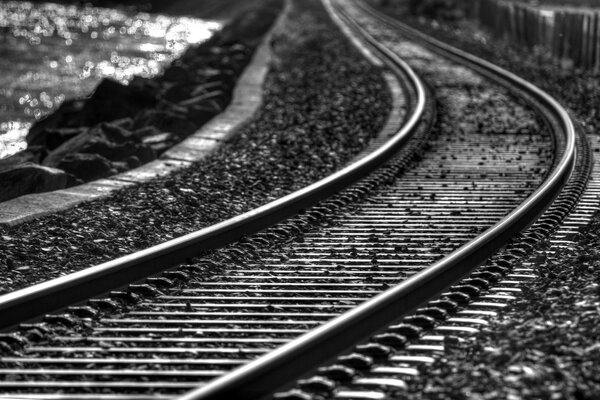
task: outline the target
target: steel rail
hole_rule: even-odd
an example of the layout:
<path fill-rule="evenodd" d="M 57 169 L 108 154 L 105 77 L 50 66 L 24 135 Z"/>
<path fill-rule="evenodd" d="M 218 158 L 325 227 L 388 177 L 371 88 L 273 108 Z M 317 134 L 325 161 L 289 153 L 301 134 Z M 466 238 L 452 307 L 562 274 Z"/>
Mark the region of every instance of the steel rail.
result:
<path fill-rule="evenodd" d="M 98 295 L 105 293 L 169 268 L 199 254 L 237 241 L 243 237 L 258 232 L 295 214 L 344 189 L 367 175 L 393 157 L 404 145 L 417 129 L 425 109 L 425 89 L 420 80 L 408 66 L 389 52 L 384 51 L 382 54 L 393 59 L 393 72 L 399 76 L 407 76 L 417 94 L 413 103 L 413 112 L 396 134 L 380 147 L 365 157 L 326 177 L 306 187 L 252 210 L 214 225 L 138 252 L 67 275 L 0 296 L 0 330 L 6 330 L 18 324 L 64 308 Z"/>
<path fill-rule="evenodd" d="M 363 10 L 382 22 L 390 25 L 413 37 L 425 42 L 430 49 L 439 53 L 449 54 L 467 64 L 510 83 L 513 87 L 534 97 L 546 110 L 539 110 L 560 122 L 560 129 L 565 141 L 564 151 L 556 167 L 537 190 L 507 216 L 473 240 L 404 282 L 384 292 L 354 309 L 254 361 L 183 396 L 180 400 L 206 400 L 242 398 L 248 400 L 263 398 L 284 387 L 316 367 L 355 345 L 414 309 L 464 276 L 505 244 L 515 235 L 530 225 L 545 211 L 560 192 L 573 172 L 576 157 L 575 148 L 576 135 L 573 123 L 565 109 L 549 95 L 530 83 L 495 65 L 429 37 L 390 18 L 367 6 L 363 6 Z M 361 32 L 370 43 L 383 50 L 379 44 L 355 23 L 349 22 L 352 28 Z M 345 15 L 346 21 L 351 18 Z"/>

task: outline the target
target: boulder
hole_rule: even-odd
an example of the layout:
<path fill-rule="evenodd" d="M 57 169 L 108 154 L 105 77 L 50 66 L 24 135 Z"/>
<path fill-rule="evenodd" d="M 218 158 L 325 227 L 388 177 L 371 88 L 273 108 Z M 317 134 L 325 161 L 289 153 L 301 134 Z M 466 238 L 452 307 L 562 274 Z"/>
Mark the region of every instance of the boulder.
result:
<path fill-rule="evenodd" d="M 110 78 L 105 78 L 98 85 L 91 96 L 87 99 L 82 110 L 82 119 L 83 125 L 91 126 L 101 122 L 124 118 L 135 114 L 144 109 L 153 107 L 156 102 L 156 98 L 155 85 L 146 79 L 140 78 L 131 82 L 130 85 L 124 85 Z"/>
<path fill-rule="evenodd" d="M 39 163 L 42 158 L 46 156 L 47 152 L 45 150 L 43 146 L 31 146 L 14 154 L 6 158 L 0 159 L 0 170 L 4 169 L 28 162 Z"/>
<path fill-rule="evenodd" d="M 129 169 L 137 168 L 138 167 L 142 165 L 142 164 L 138 157 L 136 156 L 129 156 L 125 161 L 127 164 Z"/>
<path fill-rule="evenodd" d="M 199 127 L 203 125 L 215 115 L 221 112 L 228 103 L 229 98 L 222 94 L 222 91 L 216 90 L 211 93 L 205 93 L 177 104 L 162 100 L 158 103 L 157 110 L 172 113 L 185 120 L 192 123 L 195 127 Z M 180 138 L 186 137 L 189 133 L 179 133 Z M 172 127 L 162 124 L 162 125 L 168 132 Z M 192 128 L 190 126 L 186 131 Z"/>
<path fill-rule="evenodd" d="M 199 105 L 193 105 L 188 107 L 188 111 L 187 118 L 191 121 L 197 126 L 202 126 L 211 119 L 219 112 L 213 105 L 208 104 L 203 104 Z"/>
<path fill-rule="evenodd" d="M 29 145 L 46 145 L 46 131 L 50 129 L 61 128 L 75 128 L 83 125 L 81 122 L 80 113 L 84 106 L 84 100 L 67 100 L 62 103 L 55 111 L 36 122 L 32 125 L 26 137 L 26 140 Z"/>
<path fill-rule="evenodd" d="M 132 132 L 133 135 L 139 140 L 143 142 L 144 138 L 156 135 L 161 133 L 162 132 L 155 127 L 153 126 L 148 126 L 146 127 L 140 128 Z"/>
<path fill-rule="evenodd" d="M 214 64 L 220 68 L 227 68 L 232 70 L 236 75 L 240 75 L 244 69 L 247 64 L 247 57 L 241 54 L 230 54 L 226 55 L 220 59 Z"/>
<path fill-rule="evenodd" d="M 160 91 L 160 84 L 155 79 L 138 76 L 136 74 L 131 80 L 128 85 L 128 86 L 132 91 L 141 95 L 150 95 L 154 96 L 158 92 Z"/>
<path fill-rule="evenodd" d="M 179 64 L 173 64 L 164 71 L 162 79 L 173 82 L 189 82 L 193 75 L 190 71 L 187 66 Z"/>
<path fill-rule="evenodd" d="M 223 83 L 219 81 L 215 81 L 213 82 L 203 83 L 195 86 L 193 92 L 192 91 L 192 96 L 194 96 L 216 90 L 221 90 L 222 92 L 226 92 L 226 90 L 223 86 Z"/>
<path fill-rule="evenodd" d="M 252 55 L 252 49 L 242 43 L 238 42 L 234 42 L 229 45 L 227 49 L 229 53 L 240 55 L 248 56 Z"/>
<path fill-rule="evenodd" d="M 209 67 L 221 70 L 225 69 L 229 69 L 237 75 L 243 70 L 247 63 L 249 59 L 249 57 L 242 53 L 236 53 L 230 52 L 225 48 L 221 54 L 210 55 L 203 58 L 204 64 Z"/>
<path fill-rule="evenodd" d="M 219 90 L 224 91 L 223 84 L 222 82 L 217 80 L 212 82 L 205 82 L 198 84 L 185 83 L 181 84 L 177 83 L 168 85 L 160 95 L 160 98 L 172 103 L 177 103 L 212 91 Z"/>
<path fill-rule="evenodd" d="M 59 168 L 86 182 L 89 181 L 107 177 L 117 172 L 113 167 L 109 160 L 97 154 L 75 153 L 71 153 L 62 158 L 58 164 Z"/>
<path fill-rule="evenodd" d="M 187 115 L 187 110 L 185 106 L 170 102 L 165 100 L 161 100 L 157 105 L 156 109 L 154 110 L 171 113 L 176 115 L 180 117 L 185 117 L 186 113 Z"/>
<path fill-rule="evenodd" d="M 123 118 L 110 121 L 110 124 L 119 126 L 120 127 L 129 130 L 133 127 L 133 119 L 130 117 L 125 117 L 127 118 Z"/>
<path fill-rule="evenodd" d="M 195 86 L 184 83 L 174 83 L 176 84 L 169 85 L 161 95 L 161 98 L 167 101 L 172 102 L 178 102 L 184 100 L 193 96 L 192 93 L 194 90 Z"/>
<path fill-rule="evenodd" d="M 0 181 L 2 185 L 0 189 L 0 201 L 4 201 L 31 193 L 36 193 L 62 189 L 76 183 L 75 177 L 63 171 L 58 169 L 46 167 L 30 162 L 26 162 L 0 170 Z"/>
<path fill-rule="evenodd" d="M 124 172 L 129 170 L 130 168 L 129 164 L 125 161 L 113 161 L 111 164 L 118 174 L 119 173 Z"/>
<path fill-rule="evenodd" d="M 181 140 L 177 136 L 169 132 L 159 132 L 159 133 L 152 135 L 144 137 L 143 143 L 151 148 L 159 155 L 173 146 Z"/>
<path fill-rule="evenodd" d="M 43 161 L 44 166 L 57 167 L 63 158 L 69 154 L 76 153 L 94 153 L 111 160 L 122 161 L 132 155 L 138 156 L 144 163 L 152 160 L 157 156 L 149 147 L 141 144 L 140 139 L 132 132 L 113 124 L 107 123 L 102 123 L 91 128 L 72 138 L 51 152 Z"/>
<path fill-rule="evenodd" d="M 46 149 L 52 150 L 58 147 L 68 140 L 78 135 L 83 132 L 87 128 L 81 128 L 58 128 L 46 129 L 44 132 Z"/>
<path fill-rule="evenodd" d="M 81 153 L 98 154 L 112 161 L 124 160 L 125 159 L 136 152 L 136 148 L 137 144 L 129 142 L 121 143 L 114 143 L 102 137 L 93 137 L 77 149 L 77 152 Z"/>
<path fill-rule="evenodd" d="M 54 150 L 75 137 L 89 130 L 90 128 L 86 127 L 79 127 L 75 128 L 47 128 L 41 133 L 39 142 L 45 141 L 42 145 L 49 150 Z M 135 140 L 130 131 L 129 131 L 121 125 L 132 125 L 133 121 L 129 118 L 121 120 L 117 121 L 114 121 L 118 123 L 103 123 L 98 126 L 92 128 L 93 129 L 100 129 L 108 139 L 119 143 L 127 141 Z"/>
<path fill-rule="evenodd" d="M 157 158 L 157 155 L 155 151 L 149 146 L 145 145 L 137 145 L 135 148 L 135 152 L 131 155 L 137 157 L 138 159 L 142 164 L 147 163 Z M 130 155 L 126 160 L 129 159 Z"/>
<path fill-rule="evenodd" d="M 225 88 L 232 88 L 235 84 L 236 78 L 232 70 L 226 69 L 222 70 L 215 68 L 205 67 L 196 69 L 197 80 L 204 83 L 221 82 Z"/>
<path fill-rule="evenodd" d="M 100 126 L 96 128 L 100 129 L 104 137 L 111 141 L 116 143 L 135 142 L 139 142 L 139 139 L 129 130 L 121 126 L 111 123 L 105 122 L 100 124 Z M 131 124 L 133 126 L 133 120 Z"/>
<path fill-rule="evenodd" d="M 213 102 L 219 106 L 219 110 L 225 108 L 226 104 L 226 96 L 224 92 L 220 90 L 216 89 L 215 90 L 209 91 L 203 93 L 199 93 L 196 95 L 177 103 L 182 106 L 186 106 L 198 104 L 205 102 Z"/>
<path fill-rule="evenodd" d="M 58 163 L 68 154 L 77 152 L 81 147 L 94 138 L 95 129 L 91 128 L 86 130 L 74 137 L 68 140 L 58 147 L 49 153 L 47 157 L 42 161 L 43 165 L 51 167 L 57 167 Z"/>
<path fill-rule="evenodd" d="M 134 120 L 134 129 L 138 129 L 149 126 L 153 126 L 162 132 L 170 132 L 181 138 L 184 138 L 196 130 L 196 125 L 185 117 L 170 111 L 154 110 L 146 110 L 137 114 Z"/>

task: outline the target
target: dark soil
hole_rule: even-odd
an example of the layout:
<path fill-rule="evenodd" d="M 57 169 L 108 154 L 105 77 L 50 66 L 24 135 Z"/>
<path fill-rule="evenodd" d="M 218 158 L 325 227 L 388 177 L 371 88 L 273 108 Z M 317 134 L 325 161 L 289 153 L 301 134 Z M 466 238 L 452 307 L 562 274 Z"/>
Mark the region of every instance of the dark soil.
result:
<path fill-rule="evenodd" d="M 294 2 L 292 26 L 274 40 L 276 59 L 265 85 L 265 100 L 257 117 L 232 140 L 210 157 L 173 176 L 120 191 L 110 198 L 82 205 L 74 209 L 11 228 L 0 228 L 0 292 L 7 292 L 87 267 L 173 238 L 223 220 L 304 186 L 338 169 L 365 146 L 384 124 L 390 105 L 390 96 L 379 70 L 369 65 L 335 28 L 318 1 Z"/>
<path fill-rule="evenodd" d="M 409 398 L 444 399 L 600 399 L 600 279 L 600 270 L 596 267 L 600 262 L 600 216 L 596 215 L 592 224 L 582 231 L 574 248 L 552 256 L 538 258 L 534 266 L 539 276 L 523 289 L 525 294 L 510 305 L 492 325 L 477 335 L 475 343 L 458 344 L 447 352 L 446 356 L 429 370 L 428 377 L 410 388 Z M 585 131 L 592 136 L 599 125 L 598 114 L 600 83 L 590 72 L 561 70 L 543 53 L 534 54 L 494 39 L 464 21 L 452 24 L 413 19 L 408 21 L 413 25 L 440 39 L 483 57 L 529 80 L 545 90 L 567 106 Z"/>

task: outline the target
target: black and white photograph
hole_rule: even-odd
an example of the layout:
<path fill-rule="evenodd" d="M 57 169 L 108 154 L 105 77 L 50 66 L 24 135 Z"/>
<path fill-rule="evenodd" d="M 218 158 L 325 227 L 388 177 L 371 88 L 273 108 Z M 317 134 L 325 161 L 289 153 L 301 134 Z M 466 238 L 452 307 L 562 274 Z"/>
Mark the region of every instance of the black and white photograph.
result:
<path fill-rule="evenodd" d="M 600 0 L 0 0 L 0 400 L 600 400 L 600 56 Z"/>

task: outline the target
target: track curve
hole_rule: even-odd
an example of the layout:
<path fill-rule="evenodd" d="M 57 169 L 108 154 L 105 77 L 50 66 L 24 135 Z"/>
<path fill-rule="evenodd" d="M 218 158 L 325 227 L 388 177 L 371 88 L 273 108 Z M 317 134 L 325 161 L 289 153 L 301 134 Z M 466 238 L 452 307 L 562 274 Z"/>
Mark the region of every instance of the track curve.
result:
<path fill-rule="evenodd" d="M 523 149 L 522 143 L 507 144 L 505 151 L 494 155 L 500 158 L 521 157 L 528 173 L 507 165 L 505 175 L 472 160 L 468 154 L 473 143 L 462 142 L 466 135 L 441 136 L 433 142 L 437 147 L 409 165 L 407 155 L 397 156 L 376 173 L 302 215 L 291 218 L 282 225 L 223 251 L 221 258 L 186 265 L 125 292 L 114 293 L 112 299 L 160 288 L 160 292 L 112 317 L 94 317 L 84 306 L 72 311 L 84 319 L 75 329 L 53 330 L 55 337 L 42 343 L 25 345 L 22 355 L 1 358 L 3 373 L 16 379 L 0 382 L 0 389 L 16 388 L 26 398 L 49 398 L 41 389 L 65 390 L 54 398 L 98 398 L 115 399 L 170 398 L 200 381 L 206 386 L 183 398 L 258 398 L 269 394 L 326 359 L 355 344 L 441 290 L 531 222 L 545 209 L 571 173 L 575 157 L 574 134 L 565 120 L 561 127 L 554 132 L 559 155 L 540 191 L 531 188 L 540 185 L 533 173 L 541 158 L 534 155 L 551 145 L 546 137 L 528 144 L 534 149 L 517 157 L 511 151 Z M 280 250 L 257 249 L 267 238 L 295 231 L 301 222 L 331 215 L 322 229 L 309 232 Z M 365 39 L 385 53 L 392 68 L 402 68 L 403 61 L 372 37 Z M 494 175 L 499 184 L 473 186 L 470 169 L 479 168 L 478 175 Z M 347 14 L 337 13 L 358 36 L 367 34 Z M 449 274 L 437 287 L 423 287 L 422 277 L 431 277 Z M 494 238 L 494 243 L 483 242 L 476 234 L 483 229 Z M 218 279 L 202 277 L 206 266 L 217 270 Z M 481 70 L 493 75 L 495 81 L 511 81 L 511 76 L 499 76 L 480 65 Z M 342 206 L 363 198 L 355 210 L 340 212 Z M 244 363 L 249 364 L 215 381 L 207 382 Z M 100 299 L 91 304 L 110 308 L 111 299 Z M 457 157 L 435 173 L 433 167 L 453 156 Z M 478 146 L 482 148 L 491 140 L 480 134 Z M 523 199 L 526 211 L 510 211 Z M 172 291 L 169 280 L 185 281 Z M 149 372 L 143 365 L 165 366 Z M 535 94 L 534 104 L 544 101 L 544 96 Z M 547 118 L 554 119 L 564 116 L 560 110 Z M 85 377 L 81 383 L 68 378 L 76 375 Z M 482 211 L 467 211 L 475 203 Z M 249 249 L 249 255 L 239 256 L 241 249 Z M 440 257 L 464 244 L 447 258 Z M 338 319 L 327 321 L 350 309 Z M 467 244 L 473 237 L 478 245 Z M 562 124 L 550 121 L 551 128 Z M 31 330 L 45 328 L 36 324 Z M 305 336 L 294 338 L 314 328 Z M 65 316 L 61 323 L 70 324 Z M 99 392 L 81 394 L 93 389 Z M 516 223 L 509 227 L 508 219 Z"/>
<path fill-rule="evenodd" d="M 559 123 L 564 147 L 556 150 L 561 156 L 553 170 L 538 189 L 508 215 L 482 234 L 418 274 L 409 278 L 395 287 L 364 303 L 340 317 L 316 329 L 256 361 L 241 368 L 184 397 L 185 400 L 234 398 L 240 396 L 251 399 L 264 397 L 289 382 L 292 375 L 298 378 L 318 365 L 368 337 L 412 310 L 446 288 L 469 272 L 517 234 L 530 225 L 547 209 L 567 183 L 575 167 L 576 149 L 576 134 L 574 125 L 566 110 L 549 95 L 528 82 L 497 66 L 427 36 L 378 13 L 374 9 L 363 5 L 361 10 L 381 22 L 425 43 L 429 48 L 446 55 L 494 80 L 526 93 L 538 102 L 538 110 L 545 108 L 546 115 L 552 114 L 549 119 Z M 374 380 L 372 384 L 385 383 Z"/>

